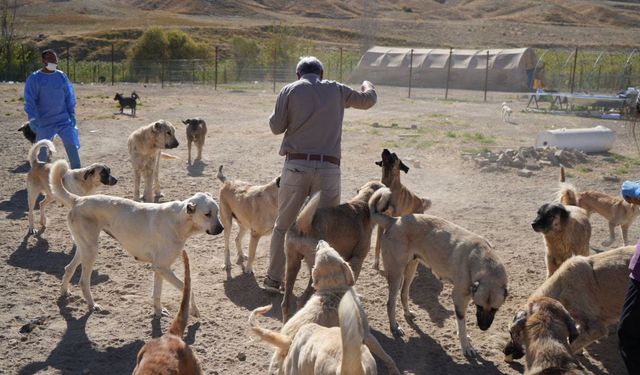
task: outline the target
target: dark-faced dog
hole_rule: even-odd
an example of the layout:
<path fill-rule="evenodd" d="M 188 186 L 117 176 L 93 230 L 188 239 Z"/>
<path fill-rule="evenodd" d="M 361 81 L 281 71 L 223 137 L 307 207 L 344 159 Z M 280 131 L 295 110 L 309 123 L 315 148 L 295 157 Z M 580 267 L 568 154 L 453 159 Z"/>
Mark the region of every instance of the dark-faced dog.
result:
<path fill-rule="evenodd" d="M 197 156 L 195 160 L 201 160 L 202 156 L 202 151 L 205 139 L 207 132 L 207 127 L 206 123 L 203 119 L 199 118 L 190 118 L 182 121 L 186 126 L 187 124 L 186 131 L 188 151 L 188 164 L 191 165 L 191 153 L 192 143 L 195 143 L 197 148 Z"/>
<path fill-rule="evenodd" d="M 17 131 L 21 131 L 26 139 L 31 143 L 34 144 L 36 140 L 36 135 L 30 127 L 28 121 L 24 123 L 23 123 L 20 128 L 17 129 Z"/>
<path fill-rule="evenodd" d="M 120 107 L 120 113 L 123 113 L 123 109 L 126 108 L 131 108 L 131 114 L 134 118 L 136 114 L 136 109 L 137 101 L 139 97 L 135 91 L 131 93 L 131 97 L 125 97 L 121 94 L 120 93 L 116 93 L 114 100 L 118 100 Z"/>

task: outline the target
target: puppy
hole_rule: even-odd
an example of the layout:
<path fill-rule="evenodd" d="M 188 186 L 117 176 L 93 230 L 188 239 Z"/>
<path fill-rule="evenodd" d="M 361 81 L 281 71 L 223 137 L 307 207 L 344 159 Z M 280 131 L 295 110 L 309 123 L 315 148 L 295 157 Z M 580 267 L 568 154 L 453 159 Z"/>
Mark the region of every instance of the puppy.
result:
<path fill-rule="evenodd" d="M 202 150 L 206 136 L 207 132 L 207 127 L 206 123 L 203 119 L 199 118 L 195 118 L 191 119 L 183 120 L 183 124 L 187 125 L 186 130 L 187 141 L 188 151 L 188 164 L 191 165 L 191 151 L 192 143 L 195 142 L 197 149 L 197 156 L 195 160 L 201 160 L 202 156 Z"/>
<path fill-rule="evenodd" d="M 567 310 L 578 325 L 579 333 L 571 342 L 571 353 L 578 353 L 589 344 L 608 335 L 607 327 L 616 324 L 620 316 L 629 281 L 628 264 L 635 250 L 635 246 L 628 246 L 585 257 L 581 256 L 575 256 L 569 259 L 529 297 L 529 304 L 534 303 L 541 297 L 547 297 L 555 299 Z M 511 344 L 507 354 L 517 353 L 516 348 L 521 348 L 523 344 L 522 339 L 515 338 Z"/>
<path fill-rule="evenodd" d="M 375 191 L 385 186 L 381 183 L 373 180 L 364 185 L 358 190 L 358 194 L 348 202 L 337 206 L 318 209 L 320 198 L 320 193 L 316 193 L 303 207 L 291 228 L 287 231 L 284 245 L 286 257 L 285 282 L 285 291 L 282 303 L 283 319 L 285 323 L 291 316 L 289 303 L 293 296 L 293 287 L 303 259 L 310 270 L 314 262 L 315 250 L 318 240 L 322 239 L 328 242 L 350 265 L 357 280 L 364 260 L 369 250 L 372 229 L 374 224 L 371 220 L 368 207 L 368 200 Z M 313 291 L 310 279 L 309 284 L 299 300 L 299 305 L 304 304 Z"/>
<path fill-rule="evenodd" d="M 134 172 L 134 200 L 140 200 L 140 183 L 141 175 L 145 180 L 145 188 L 143 197 L 145 202 L 153 202 L 162 196 L 159 181 L 159 166 L 162 149 L 170 149 L 178 147 L 179 143 L 175 136 L 175 127 L 169 122 L 165 120 L 159 120 L 134 131 L 128 138 L 128 147 Z"/>
<path fill-rule="evenodd" d="M 225 246 L 224 250 L 225 262 L 222 268 L 227 271 L 227 276 L 230 277 L 231 265 L 229 243 L 233 220 L 234 218 L 239 227 L 239 231 L 235 239 L 237 254 L 236 264 L 241 265 L 244 273 L 252 273 L 256 250 L 260 238 L 271 233 L 277 216 L 278 204 L 278 192 L 280 177 L 276 178 L 266 185 L 254 185 L 241 181 L 229 181 L 223 172 L 222 164 L 218 169 L 217 178 L 223 183 L 219 193 L 221 223 L 225 228 L 224 232 Z M 244 262 L 246 258 L 242 248 L 242 239 L 248 230 L 251 234 L 249 245 L 249 257 L 245 268 Z"/>
<path fill-rule="evenodd" d="M 548 203 L 541 206 L 537 212 L 537 216 L 531 225 L 533 230 L 543 235 L 546 249 L 547 278 L 551 276 L 565 260 L 574 255 L 578 255 L 589 256 L 589 244 L 591 233 L 591 227 L 588 216 L 585 210 L 579 207 L 557 203 Z"/>
<path fill-rule="evenodd" d="M 366 346 L 370 350 L 384 362 L 390 374 L 400 374 L 394 362 L 384 350 L 372 334 L 367 323 L 365 314 L 352 287 L 355 282 L 354 275 L 350 267 L 330 245 L 321 239 L 317 245 L 314 267 L 312 271 L 313 286 L 316 291 L 306 304 L 290 319 L 286 322 L 279 333 L 260 327 L 256 321 L 256 314 L 264 315 L 272 306 L 265 306 L 254 310 L 250 315 L 249 324 L 252 330 L 259 338 L 272 344 L 276 349 L 270 365 L 269 374 L 276 367 L 283 373 L 291 373 L 296 366 L 305 366 L 295 358 L 300 357 L 314 361 L 314 355 L 308 355 L 309 351 L 314 353 L 323 352 L 327 349 L 338 351 L 346 347 L 352 347 L 362 348 L 358 345 L 363 342 Z M 315 336 L 313 332 L 321 330 L 317 327 L 336 327 L 345 325 L 339 321 L 346 315 L 335 308 L 339 305 L 343 307 L 344 298 L 353 298 L 354 308 L 347 308 L 348 315 L 360 319 L 358 344 L 341 344 L 339 339 L 335 340 L 324 336 Z M 327 343 L 327 347 L 317 348 L 313 344 Z M 362 362 L 356 358 L 348 362 L 352 364 L 358 364 Z M 355 328 L 355 324 L 347 323 L 344 329 L 348 327 Z M 301 350 L 307 343 L 310 350 Z M 317 370 L 316 373 L 337 373 Z M 345 375 L 358 372 L 341 372 Z M 350 365 L 343 360 L 342 365 Z M 357 311 L 359 312 L 356 316 L 352 315 Z M 316 362 L 316 370 L 319 362 Z M 310 325 L 314 328 L 308 329 Z"/>
<path fill-rule="evenodd" d="M 132 117 L 135 117 L 136 113 L 137 99 L 138 101 L 139 97 L 135 91 L 131 93 L 131 97 L 124 97 L 121 93 L 116 93 L 114 100 L 119 102 L 120 109 L 120 113 L 123 113 L 123 108 L 131 108 L 131 113 Z"/>
<path fill-rule="evenodd" d="M 154 274 L 154 285 L 153 296 L 154 312 L 157 317 L 167 312 L 161 306 L 161 295 L 163 279 L 179 289 L 183 289 L 183 285 L 170 268 L 181 252 L 187 239 L 195 234 L 203 232 L 212 235 L 220 234 L 223 229 L 218 217 L 219 206 L 208 193 L 198 193 L 183 201 L 176 201 L 159 204 L 141 203 L 122 198 L 103 195 L 93 195 L 81 197 L 69 192 L 62 184 L 62 176 L 69 170 L 66 160 L 59 160 L 53 164 L 50 177 L 50 182 L 55 197 L 71 208 L 67 219 L 69 228 L 77 246 L 73 259 L 65 268 L 61 289 L 61 296 L 68 295 L 69 283 L 77 267 L 82 264 L 80 286 L 90 309 L 100 311 L 101 307 L 95 303 L 90 290 L 90 276 L 97 256 L 99 233 L 103 231 L 119 242 L 136 260 L 150 264 Z M 200 315 L 192 296 L 191 303 L 191 313 L 195 316 Z"/>
<path fill-rule="evenodd" d="M 581 375 L 585 373 L 579 362 L 574 357 L 569 345 L 578 337 L 578 331 L 574 320 L 561 303 L 554 299 L 548 297 L 540 296 L 531 299 L 524 310 L 520 310 L 516 315 L 510 329 L 511 340 L 504 349 L 505 360 L 509 361 L 513 358 L 518 359 L 525 355 L 523 348 L 526 349 L 526 367 L 525 374 L 548 374 Z"/>
<path fill-rule="evenodd" d="M 431 207 L 431 200 L 427 198 L 423 198 L 419 197 L 413 193 L 401 183 L 400 172 L 408 173 L 409 169 L 395 153 L 391 153 L 388 149 L 384 149 L 381 156 L 382 160 L 374 163 L 382 168 L 382 175 L 381 182 L 392 190 L 392 195 L 388 214 L 392 216 L 401 216 L 413 213 L 423 213 Z M 378 227 L 375 248 L 375 258 L 373 268 L 379 271 L 380 246 L 381 238 L 383 231 L 381 227 Z"/>
<path fill-rule="evenodd" d="M 31 168 L 27 175 L 26 181 L 28 198 L 28 206 L 29 210 L 28 215 L 29 223 L 28 234 L 37 234 L 34 224 L 34 212 L 36 201 L 41 193 L 45 193 L 45 198 L 40 204 L 40 230 L 44 231 L 46 227 L 46 216 L 45 212 L 46 206 L 55 201 L 49 183 L 49 177 L 51 164 L 39 161 L 38 155 L 42 147 L 47 149 L 49 155 L 56 151 L 52 142 L 48 140 L 41 140 L 31 147 L 28 156 Z M 100 185 L 114 186 L 117 182 L 117 178 L 111 175 L 110 168 L 103 164 L 93 164 L 87 167 L 70 170 L 63 176 L 63 183 L 69 191 L 77 195 L 83 196 L 93 194 Z"/>
<path fill-rule="evenodd" d="M 391 332 L 396 336 L 404 335 L 395 318 L 396 297 L 402 287 L 401 300 L 406 319 L 413 319 L 414 314 L 408 307 L 408 294 L 419 262 L 423 263 L 442 279 L 447 280 L 453 284 L 452 294 L 457 320 L 458 335 L 463 353 L 468 356 L 475 356 L 476 352 L 470 343 L 466 331 L 466 309 L 471 299 L 477 307 L 476 315 L 479 328 L 484 331 L 490 327 L 497 311 L 507 298 L 507 275 L 503 265 L 486 239 L 448 221 L 434 216 L 423 214 L 411 214 L 396 218 L 383 213 L 388 209 L 392 194 L 390 189 L 382 188 L 375 192 L 368 203 L 372 220 L 384 229 L 381 246 L 382 256 L 386 270 L 389 289 L 387 309 Z"/>
<path fill-rule="evenodd" d="M 630 245 L 628 238 L 628 229 L 640 213 L 640 208 L 635 204 L 627 202 L 621 197 L 616 197 L 594 191 L 577 192 L 574 186 L 565 182 L 564 168 L 561 166 L 561 187 L 559 193 L 560 200 L 563 204 L 570 205 L 575 205 L 584 209 L 589 217 L 594 211 L 604 217 L 609 223 L 609 239 L 602 242 L 602 246 L 609 247 L 615 240 L 615 227 L 620 226 L 622 234 L 623 242 L 624 246 Z"/>
<path fill-rule="evenodd" d="M 512 110 L 505 101 L 504 103 L 503 101 L 501 108 L 502 118 L 503 122 L 507 123 L 510 122 L 510 118 L 512 111 Z"/>
<path fill-rule="evenodd" d="M 22 132 L 25 139 L 27 139 L 33 145 L 36 141 L 36 135 L 30 127 L 28 121 L 24 123 L 16 130 Z"/>
<path fill-rule="evenodd" d="M 152 340 L 144 345 L 138 353 L 136 366 L 133 371 L 133 375 L 149 375 L 170 373 L 180 375 L 202 374 L 202 372 L 199 361 L 196 355 L 182 339 L 188 321 L 189 309 L 189 302 L 191 291 L 189 259 L 187 253 L 183 249 L 182 256 L 184 267 L 184 286 L 180 310 L 173 321 L 171 327 L 167 333 L 161 337 Z"/>

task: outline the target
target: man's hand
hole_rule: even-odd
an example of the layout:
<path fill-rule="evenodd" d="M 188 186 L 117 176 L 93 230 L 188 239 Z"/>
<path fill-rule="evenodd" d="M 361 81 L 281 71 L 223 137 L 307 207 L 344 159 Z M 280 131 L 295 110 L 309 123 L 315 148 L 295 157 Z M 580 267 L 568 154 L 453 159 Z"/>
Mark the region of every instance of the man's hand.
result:
<path fill-rule="evenodd" d="M 375 88 L 372 83 L 366 80 L 362 83 L 361 87 L 361 91 L 363 92 L 374 89 Z"/>
<path fill-rule="evenodd" d="M 37 132 L 40 126 L 39 125 L 38 121 L 36 119 L 33 119 L 29 120 L 29 126 L 34 133 L 38 133 Z"/>

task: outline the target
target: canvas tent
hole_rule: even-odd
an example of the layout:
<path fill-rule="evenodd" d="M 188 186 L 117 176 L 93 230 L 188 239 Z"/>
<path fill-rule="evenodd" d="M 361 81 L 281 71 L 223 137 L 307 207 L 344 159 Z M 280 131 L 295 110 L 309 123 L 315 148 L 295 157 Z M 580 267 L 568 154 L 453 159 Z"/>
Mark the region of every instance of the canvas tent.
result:
<path fill-rule="evenodd" d="M 449 88 L 456 89 L 468 89 L 483 90 L 487 76 L 487 89 L 501 91 L 528 91 L 532 86 L 533 76 L 537 61 L 534 50 L 530 48 L 521 48 L 517 49 L 489 49 L 489 68 L 487 72 L 487 50 L 453 49 L 451 56 L 452 61 L 449 76 Z M 411 86 L 416 87 L 444 88 L 446 86 L 450 49 L 413 49 L 413 54 L 411 58 L 411 48 L 386 47 L 376 46 L 368 50 L 361 58 L 349 80 L 353 82 L 360 82 L 365 79 L 371 81 L 375 84 L 401 86 L 409 86 L 409 66 L 412 59 Z"/>

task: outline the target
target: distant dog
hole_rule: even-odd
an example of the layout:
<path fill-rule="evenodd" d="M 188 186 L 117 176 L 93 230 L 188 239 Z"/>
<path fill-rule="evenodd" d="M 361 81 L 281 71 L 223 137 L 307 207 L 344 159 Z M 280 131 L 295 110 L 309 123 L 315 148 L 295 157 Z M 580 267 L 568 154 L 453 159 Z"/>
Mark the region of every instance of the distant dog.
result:
<path fill-rule="evenodd" d="M 303 258 L 310 270 L 314 262 L 316 244 L 321 239 L 327 241 L 350 265 L 357 280 L 362 265 L 370 247 L 371 232 L 374 224 L 371 220 L 368 207 L 368 201 L 373 193 L 385 185 L 377 181 L 371 181 L 364 185 L 358 190 L 358 194 L 348 202 L 334 207 L 318 208 L 320 200 L 320 193 L 315 193 L 303 207 L 291 228 L 287 231 L 284 245 L 286 257 L 285 284 L 285 291 L 282 303 L 283 319 L 285 323 L 290 317 L 290 300 L 294 297 L 293 292 L 294 286 Z M 300 299 L 298 305 L 304 304 L 313 291 L 310 279 L 309 284 Z"/>
<path fill-rule="evenodd" d="M 387 309 L 391 332 L 396 336 L 404 335 L 396 320 L 396 299 L 401 288 L 401 301 L 406 319 L 413 319 L 414 313 L 409 309 L 408 294 L 419 263 L 423 263 L 439 277 L 454 284 L 452 294 L 457 320 L 458 335 L 463 353 L 467 356 L 475 356 L 476 352 L 472 346 L 466 333 L 466 312 L 470 299 L 477 307 L 476 315 L 479 328 L 484 331 L 490 327 L 498 310 L 507 298 L 507 275 L 503 265 L 486 239 L 446 220 L 426 214 L 411 214 L 396 218 L 385 215 L 392 197 L 391 189 L 383 188 L 375 192 L 368 203 L 372 220 L 384 229 L 381 246 L 382 256 L 386 270 L 389 289 Z"/>
<path fill-rule="evenodd" d="M 562 203 L 579 206 L 585 210 L 589 217 L 592 212 L 596 212 L 605 218 L 609 223 L 609 239 L 602 242 L 602 246 L 610 246 L 615 240 L 615 227 L 620 225 L 622 234 L 624 246 L 630 245 L 628 238 L 628 229 L 640 213 L 639 206 L 626 201 L 621 197 L 616 197 L 594 191 L 577 192 L 574 186 L 565 182 L 564 172 L 564 168 L 561 168 L 561 188 L 559 194 Z"/>
<path fill-rule="evenodd" d="M 207 132 L 207 127 L 206 123 L 203 119 L 199 118 L 195 118 L 191 119 L 183 120 L 183 124 L 187 125 L 186 130 L 187 141 L 188 151 L 188 164 L 191 165 L 191 153 L 192 143 L 195 142 L 197 149 L 197 156 L 195 160 L 201 160 L 202 156 L 202 150 L 205 140 Z"/>
<path fill-rule="evenodd" d="M 133 375 L 147 375 L 166 374 L 170 373 L 179 375 L 202 374 L 202 372 L 199 361 L 196 355 L 187 344 L 183 341 L 182 337 L 188 321 L 191 286 L 189 259 L 187 253 L 183 249 L 182 256 L 184 267 L 184 285 L 182 299 L 179 312 L 174 319 L 168 332 L 161 337 L 151 340 L 142 347 L 138 353 L 136 366 L 133 371 Z"/>
<path fill-rule="evenodd" d="M 90 289 L 90 277 L 98 252 L 99 234 L 103 231 L 119 242 L 126 251 L 139 261 L 151 264 L 154 276 L 153 303 L 156 317 L 166 313 L 161 304 L 161 296 L 163 279 L 179 289 L 183 289 L 183 285 L 170 268 L 181 253 L 188 238 L 195 234 L 205 232 L 211 235 L 219 234 L 224 229 L 218 218 L 219 207 L 209 193 L 198 193 L 183 201 L 176 201 L 158 204 L 137 202 L 122 198 L 103 195 L 78 196 L 69 192 L 62 183 L 62 176 L 69 170 L 66 160 L 59 160 L 52 165 L 50 183 L 55 197 L 71 208 L 67 217 L 68 227 L 77 246 L 73 259 L 65 268 L 61 289 L 61 296 L 68 295 L 70 281 L 77 267 L 82 263 L 82 271 L 79 283 L 85 299 L 91 310 L 103 310 L 93 299 Z M 191 313 L 197 317 L 199 313 L 192 296 L 191 303 Z"/>
<path fill-rule="evenodd" d="M 55 148 L 52 142 L 48 140 L 41 140 L 31 147 L 28 156 L 31 168 L 27 175 L 26 184 L 27 182 L 28 205 L 29 211 L 28 215 L 29 223 L 28 234 L 37 234 L 38 232 L 34 226 L 34 213 L 35 205 L 40 193 L 45 193 L 45 198 L 40 204 L 40 230 L 43 231 L 46 227 L 46 218 L 45 209 L 47 205 L 55 201 L 49 183 L 49 177 L 51 164 L 39 161 L 37 158 L 39 152 L 42 147 L 47 148 L 49 154 L 55 152 Z M 77 195 L 83 196 L 93 194 L 100 185 L 114 186 L 117 182 L 117 178 L 111 175 L 110 168 L 103 164 L 93 164 L 87 167 L 70 170 L 63 176 L 63 182 L 68 190 Z"/>
<path fill-rule="evenodd" d="M 510 118 L 512 111 L 511 106 L 510 108 L 506 102 L 503 102 L 501 108 L 502 118 L 503 122 L 507 123 L 510 122 Z"/>
<path fill-rule="evenodd" d="M 540 296 L 530 299 L 525 309 L 518 312 L 510 328 L 511 341 L 507 345 L 504 350 L 506 360 L 518 359 L 525 355 L 523 346 L 526 351 L 526 367 L 525 374 L 547 374 L 580 375 L 584 374 L 583 368 L 573 355 L 569 345 L 578 337 L 578 330 L 574 320 L 561 303 L 552 298 Z"/>
<path fill-rule="evenodd" d="M 539 297 L 548 297 L 557 300 L 567 310 L 578 325 L 578 335 L 571 341 L 571 353 L 578 353 L 589 344 L 608 335 L 607 327 L 618 323 L 629 282 L 629 274 L 628 265 L 635 250 L 635 246 L 628 246 L 585 257 L 581 256 L 575 256 L 569 259 L 529 297 L 529 303 L 535 303 Z M 505 354 L 511 354 L 515 359 L 523 355 L 522 347 L 524 344 L 522 336 L 515 336 L 505 349 Z"/>
<path fill-rule="evenodd" d="M 134 171 L 134 200 L 140 200 L 140 183 L 141 175 L 145 180 L 145 188 L 143 197 L 145 202 L 154 202 L 156 198 L 161 197 L 162 194 L 159 183 L 159 167 L 160 159 L 162 156 L 161 149 L 170 149 L 178 147 L 179 143 L 175 136 L 175 128 L 169 121 L 163 120 L 159 120 L 134 131 L 128 138 L 128 147 Z"/>
<path fill-rule="evenodd" d="M 134 118 L 136 114 L 137 99 L 138 101 L 139 97 L 135 91 L 131 93 L 131 97 L 124 97 L 121 93 L 116 93 L 114 100 L 119 102 L 120 109 L 120 113 L 123 113 L 124 108 L 131 108 L 131 114 Z"/>
<path fill-rule="evenodd" d="M 16 130 L 22 132 L 25 139 L 27 139 L 30 143 L 34 144 L 36 141 L 36 135 L 29 125 L 28 121 L 24 123 Z"/>
<path fill-rule="evenodd" d="M 565 260 L 574 255 L 578 255 L 589 256 L 589 245 L 591 233 L 591 225 L 586 211 L 579 207 L 571 205 L 564 205 L 560 203 L 548 203 L 542 205 L 537 212 L 537 216 L 531 225 L 533 230 L 543 235 L 546 249 L 547 278 L 551 276 Z"/>
<path fill-rule="evenodd" d="M 431 207 L 431 200 L 427 198 L 421 198 L 413 193 L 401 183 L 400 172 L 408 173 L 409 169 L 395 153 L 391 153 L 388 149 L 384 149 L 381 156 L 382 160 L 374 163 L 382 168 L 382 175 L 381 182 L 392 190 L 392 195 L 388 214 L 391 216 L 401 216 L 413 213 L 423 213 Z M 379 271 L 380 246 L 383 229 L 378 226 L 375 248 L 375 258 L 373 268 Z"/>
<path fill-rule="evenodd" d="M 252 273 L 256 250 L 260 238 L 271 233 L 277 216 L 278 202 L 278 192 L 280 177 L 274 179 L 266 185 L 253 185 L 239 180 L 229 181 L 223 172 L 222 164 L 218 169 L 217 177 L 223 184 L 219 191 L 220 209 L 220 215 L 222 223 L 225 228 L 224 232 L 225 246 L 224 252 L 225 260 L 223 267 L 230 277 L 231 265 L 229 243 L 233 218 L 239 226 L 239 231 L 235 239 L 237 254 L 236 264 L 241 265 L 245 273 Z M 242 240 L 247 231 L 250 231 L 249 257 L 245 268 L 244 262 L 246 258 L 242 248 Z"/>
<path fill-rule="evenodd" d="M 390 374 L 400 374 L 391 357 L 385 352 L 371 332 L 367 323 L 365 314 L 352 287 L 355 281 L 351 268 L 333 248 L 321 239 L 317 245 L 315 260 L 312 272 L 313 285 L 315 292 L 306 304 L 286 322 L 279 333 L 260 327 L 256 321 L 256 314 L 264 315 L 272 306 L 266 306 L 256 309 L 250 314 L 249 322 L 251 329 L 260 339 L 268 342 L 276 348 L 269 369 L 270 374 L 275 366 L 283 373 L 292 373 L 293 369 L 303 367 L 305 360 L 314 361 L 314 354 L 325 353 L 325 349 L 313 345 L 323 343 L 335 352 L 343 352 L 342 347 L 357 347 L 367 352 L 370 350 L 384 362 Z M 320 326 L 325 327 L 341 326 L 343 330 L 358 327 L 358 345 L 342 343 L 338 340 L 315 334 Z M 341 305 L 345 298 L 352 298 L 356 308 L 349 307 L 346 312 L 336 306 Z M 351 315 L 358 310 L 359 324 L 345 323 L 343 317 Z M 351 365 L 356 365 L 362 362 L 355 359 Z M 363 341 L 369 350 L 359 346 Z M 345 374 L 356 374 L 361 372 L 341 372 Z M 301 346 L 305 346 L 309 350 L 301 350 Z M 351 333 L 348 337 L 355 337 Z M 324 370 L 316 373 L 325 373 Z M 335 363 L 335 357 L 331 361 Z M 342 365 L 348 365 L 342 361 Z"/>

